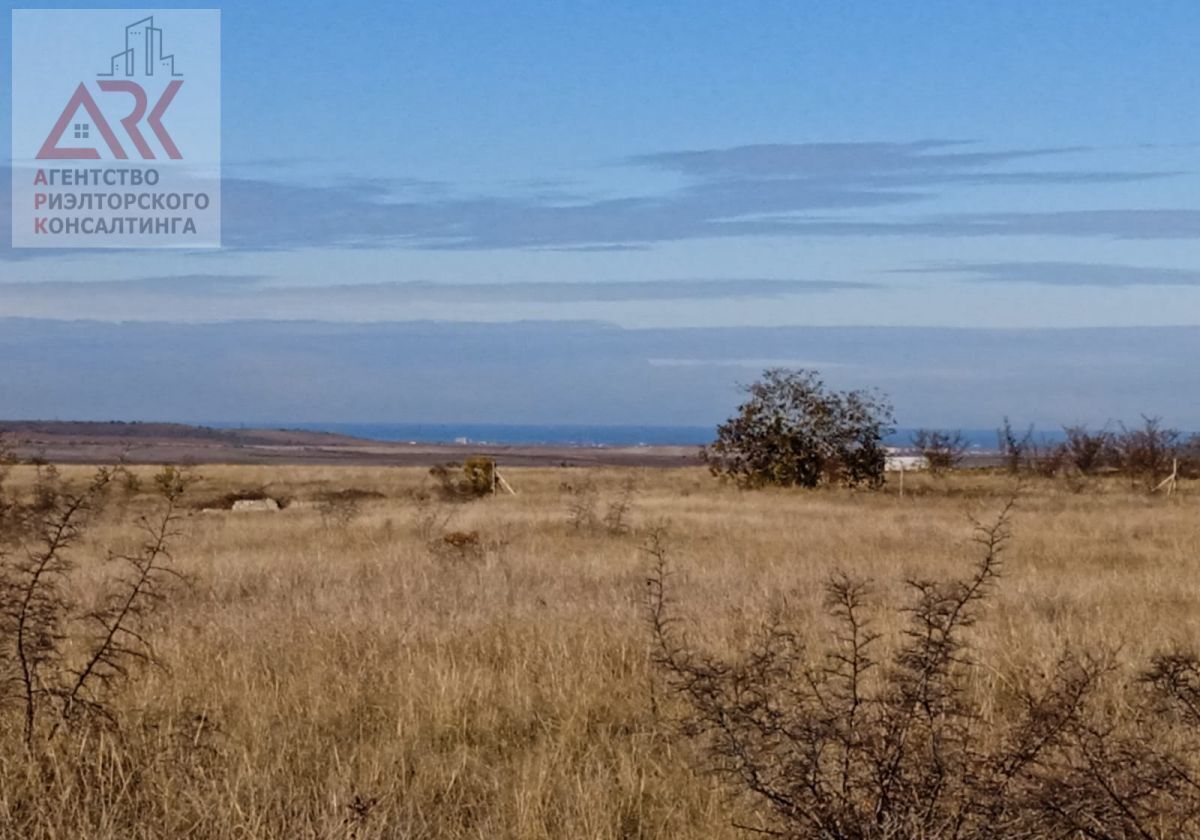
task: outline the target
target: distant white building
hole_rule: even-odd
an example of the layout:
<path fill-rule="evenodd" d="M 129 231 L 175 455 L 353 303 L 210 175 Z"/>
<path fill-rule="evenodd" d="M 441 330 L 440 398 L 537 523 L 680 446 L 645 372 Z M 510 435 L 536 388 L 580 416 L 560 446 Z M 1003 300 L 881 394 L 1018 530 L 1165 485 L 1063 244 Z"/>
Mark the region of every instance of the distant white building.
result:
<path fill-rule="evenodd" d="M 889 448 L 887 453 L 885 470 L 889 472 L 912 471 L 919 471 L 929 469 L 928 461 L 924 456 L 911 454 L 903 454 L 904 450 Z"/>

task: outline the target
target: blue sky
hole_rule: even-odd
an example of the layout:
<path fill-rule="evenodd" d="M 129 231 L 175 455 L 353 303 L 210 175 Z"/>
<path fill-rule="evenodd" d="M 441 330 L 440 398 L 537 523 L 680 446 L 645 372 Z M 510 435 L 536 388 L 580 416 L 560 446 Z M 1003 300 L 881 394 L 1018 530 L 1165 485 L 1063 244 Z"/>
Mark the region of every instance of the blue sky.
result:
<path fill-rule="evenodd" d="M 552 3 L 250 3 L 222 8 L 224 247 L 220 252 L 25 252 L 7 247 L 7 197 L 0 252 L 0 339 L 12 353 L 0 372 L 0 415 L 247 421 L 324 421 L 713 423 L 737 401 L 734 386 L 764 361 L 819 364 L 833 384 L 876 384 L 893 393 L 905 424 L 989 425 L 1000 412 L 1046 425 L 1160 414 L 1179 425 L 1200 429 L 1200 407 L 1177 356 L 1200 353 L 1200 123 L 1195 52 L 1200 6 L 1192 2 L 960 2 Z M 163 371 L 144 351 L 146 336 L 184 330 L 206 364 Z M 592 381 L 619 381 L 596 415 L 571 365 Z M 47 345 L 64 330 L 90 348 L 87 363 Z M 485 407 L 461 402 L 456 393 L 504 382 Z M 319 360 L 297 350 L 312 329 L 330 337 Z M 1023 391 L 1006 358 L 1041 367 Z M 436 360 L 413 350 L 432 328 L 439 348 Z M 857 351 L 861 327 L 888 329 Z M 401 352 L 379 360 L 381 335 Z M 505 352 L 477 353 L 478 335 Z M 153 378 L 156 396 L 135 385 Z"/>

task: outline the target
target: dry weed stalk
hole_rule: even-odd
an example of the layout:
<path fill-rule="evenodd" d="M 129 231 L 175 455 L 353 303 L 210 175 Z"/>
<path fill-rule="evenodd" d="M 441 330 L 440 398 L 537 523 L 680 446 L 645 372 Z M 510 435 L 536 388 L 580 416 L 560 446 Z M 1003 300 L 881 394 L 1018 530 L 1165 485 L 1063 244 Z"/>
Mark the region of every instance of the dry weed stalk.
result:
<path fill-rule="evenodd" d="M 952 581 L 911 580 L 907 627 L 895 654 L 880 662 L 871 653 L 879 637 L 868 618 L 869 582 L 837 573 L 826 584 L 826 606 L 840 628 L 832 648 L 813 660 L 805 650 L 802 632 L 773 617 L 751 649 L 732 662 L 694 650 L 685 640 L 669 610 L 666 547 L 660 535 L 650 543 L 649 612 L 655 659 L 674 695 L 683 700 L 682 733 L 701 742 L 714 770 L 753 801 L 762 822 L 747 829 L 779 837 L 828 840 L 959 839 L 1078 837 L 1111 840 L 1194 837 L 1200 829 L 1200 781 L 1187 748 L 1200 728 L 1200 664 L 1183 653 L 1158 658 L 1141 679 L 1154 702 L 1127 721 L 1100 701 L 1099 686 L 1115 679 L 1110 657 L 1068 651 L 1045 680 L 1028 679 L 1014 688 L 1016 711 L 987 717 L 970 689 L 978 671 L 967 635 L 999 576 L 1013 509 L 1011 499 L 993 523 L 975 525 L 980 555 L 970 576 Z"/>
<path fill-rule="evenodd" d="M 101 509 L 106 492 L 121 471 L 102 467 L 82 491 L 64 489 L 57 476 L 41 473 L 31 502 L 11 501 L 20 511 L 0 537 L 0 715 L 19 709 L 23 742 L 30 751 L 40 737 L 50 742 L 61 729 L 89 722 L 116 722 L 108 700 L 112 689 L 138 663 L 156 662 L 145 633 L 145 621 L 163 598 L 165 582 L 176 575 L 170 565 L 169 541 L 177 536 L 178 503 L 189 481 L 185 473 L 168 467 L 155 480 L 164 505 L 160 515 L 137 520 L 145 539 L 134 552 L 110 554 L 110 562 L 121 569 L 106 583 L 110 587 L 97 608 L 83 610 L 72 595 L 71 580 L 78 567 L 73 551 L 84 535 L 92 517 Z"/>
<path fill-rule="evenodd" d="M 563 482 L 560 486 L 560 493 L 564 496 L 568 524 L 576 531 L 594 531 L 601 530 L 614 535 L 627 534 L 630 529 L 629 519 L 634 507 L 638 491 L 637 477 L 628 476 L 612 496 L 604 497 L 591 477 L 578 482 Z"/>

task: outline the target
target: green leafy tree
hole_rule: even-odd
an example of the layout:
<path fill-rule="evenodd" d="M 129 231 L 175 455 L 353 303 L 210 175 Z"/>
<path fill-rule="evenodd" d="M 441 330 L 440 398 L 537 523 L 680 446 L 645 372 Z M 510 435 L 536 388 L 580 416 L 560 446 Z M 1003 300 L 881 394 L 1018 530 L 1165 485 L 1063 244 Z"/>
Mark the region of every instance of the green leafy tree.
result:
<path fill-rule="evenodd" d="M 760 380 L 743 388 L 748 396 L 734 417 L 718 427 L 715 442 L 700 452 L 714 474 L 732 479 L 749 488 L 770 485 L 813 488 L 825 484 L 878 487 L 883 481 L 887 458 L 882 439 L 892 431 L 893 409 L 885 397 L 875 391 L 829 391 L 815 371 L 776 368 L 766 370 Z"/>

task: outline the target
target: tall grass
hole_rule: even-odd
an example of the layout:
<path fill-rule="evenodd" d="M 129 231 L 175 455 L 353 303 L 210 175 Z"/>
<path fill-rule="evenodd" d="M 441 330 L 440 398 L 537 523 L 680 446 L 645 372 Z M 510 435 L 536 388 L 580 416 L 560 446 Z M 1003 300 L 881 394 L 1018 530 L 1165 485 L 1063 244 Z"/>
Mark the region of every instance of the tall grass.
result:
<path fill-rule="evenodd" d="M 175 566 L 195 583 L 176 592 L 148 629 L 161 668 L 139 669 L 113 703 L 116 729 L 88 729 L 53 742 L 35 762 L 21 752 L 21 729 L 7 716 L 0 727 L 0 837 L 25 838 L 718 838 L 745 836 L 733 823 L 758 825 L 754 802 L 731 798 L 700 749 L 673 727 L 673 696 L 656 667 L 645 621 L 646 537 L 658 528 L 670 539 L 676 612 L 695 644 L 730 657 L 755 637 L 765 616 L 783 610 L 816 638 L 833 639 L 838 625 L 825 608 L 824 582 L 833 568 L 874 579 L 880 605 L 902 600 L 905 580 L 959 577 L 971 529 L 963 512 L 993 508 L 1008 484 L 989 476 L 907 477 L 903 500 L 888 492 L 739 492 L 714 482 L 702 470 L 505 470 L 519 493 L 436 509 L 410 495 L 425 481 L 424 469 L 206 467 L 189 496 L 210 499 L 253 486 L 296 501 L 279 514 L 190 514 L 177 527 Z M 1126 481 L 1100 482 L 1085 495 L 1034 481 L 1026 493 L 987 620 L 969 630 L 974 655 L 985 665 L 971 680 L 982 714 L 1003 715 L 1010 687 L 1033 673 L 1051 673 L 1062 647 L 1082 643 L 1114 649 L 1113 666 L 1133 672 L 1161 650 L 1197 642 L 1200 596 L 1195 547 L 1200 544 L 1200 501 L 1193 486 L 1167 501 L 1131 492 Z M 77 545 L 82 596 L 106 547 L 137 546 L 130 519 L 155 510 L 149 489 L 116 496 Z M 603 498 L 620 498 L 633 477 L 638 488 L 620 530 L 573 528 L 560 487 L 588 480 Z M 381 500 L 364 496 L 347 522 L 321 515 L 320 498 L 351 488 L 385 494 Z M 905 617 L 871 607 L 880 659 L 895 653 Z M 483 550 L 461 561 L 432 546 L 447 532 L 478 533 Z M 32 486 L 31 469 L 18 466 L 7 479 L 18 491 Z M 63 480 L 82 483 L 88 472 L 64 467 Z"/>

